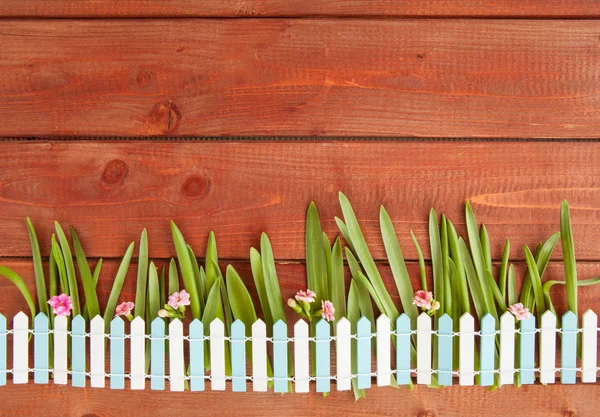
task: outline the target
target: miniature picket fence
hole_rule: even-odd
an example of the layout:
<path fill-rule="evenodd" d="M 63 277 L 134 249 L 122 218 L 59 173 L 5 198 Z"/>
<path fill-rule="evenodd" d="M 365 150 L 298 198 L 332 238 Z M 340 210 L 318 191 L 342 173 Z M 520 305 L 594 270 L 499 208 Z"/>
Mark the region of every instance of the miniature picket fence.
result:
<path fill-rule="evenodd" d="M 293 337 L 289 337 L 287 324 L 279 320 L 272 328 L 272 337 L 267 337 L 267 327 L 261 319 L 255 322 L 248 333 L 242 321 L 235 321 L 227 333 L 222 321 L 215 319 L 206 333 L 201 320 L 190 322 L 185 336 L 183 323 L 176 319 L 167 324 L 161 317 L 152 321 L 148 335 L 145 321 L 138 317 L 131 322 L 130 334 L 126 334 L 123 320 L 117 317 L 107 324 L 99 315 L 91 321 L 88 333 L 84 318 L 77 316 L 69 323 L 68 317 L 56 317 L 50 330 L 48 317 L 41 313 L 36 316 L 31 331 L 28 316 L 22 312 L 14 317 L 12 330 L 7 330 L 7 320 L 0 314 L 0 385 L 6 385 L 8 373 L 15 384 L 27 383 L 32 372 L 34 383 L 47 384 L 52 373 L 54 384 L 68 384 L 69 377 L 73 387 L 85 387 L 89 377 L 91 387 L 105 388 L 107 378 L 111 389 L 124 389 L 127 378 L 131 390 L 144 390 L 148 378 L 151 390 L 165 390 L 167 380 L 171 391 L 183 391 L 188 383 L 190 391 L 204 391 L 207 379 L 213 391 L 226 390 L 226 381 L 231 381 L 232 392 L 246 391 L 250 382 L 254 391 L 267 391 L 271 385 L 275 392 L 308 392 L 314 380 L 316 392 L 330 392 L 333 380 L 338 391 L 350 390 L 353 378 L 360 389 L 370 388 L 374 376 L 378 387 L 392 385 L 392 375 L 398 385 L 419 384 L 430 385 L 435 374 L 439 386 L 451 386 L 456 375 L 459 385 L 493 386 L 496 376 L 501 384 L 513 384 L 518 374 L 521 384 L 533 384 L 538 373 L 540 383 L 554 384 L 558 373 L 562 384 L 574 384 L 578 373 L 583 383 L 597 382 L 597 316 L 591 310 L 582 315 L 582 327 L 578 328 L 576 316 L 570 311 L 563 316 L 558 328 L 556 316 L 549 311 L 541 317 L 541 326 L 537 328 L 533 315 L 517 324 L 509 312 L 501 316 L 499 326 L 489 313 L 481 319 L 479 331 L 475 331 L 475 319 L 469 314 L 463 315 L 455 329 L 452 319 L 446 314 L 436 321 L 424 313 L 417 317 L 415 329 L 406 315 L 400 315 L 393 326 L 388 317 L 381 315 L 374 324 L 364 317 L 356 322 L 354 334 L 350 322 L 343 318 L 336 323 L 335 336 L 331 336 L 332 324 L 322 320 L 317 323 L 314 337 L 309 337 L 309 326 L 303 319 L 293 325 Z M 13 369 L 7 369 L 7 337 L 12 333 Z M 581 367 L 576 367 L 577 334 L 581 332 L 582 356 Z M 557 334 L 561 341 L 560 368 L 556 367 Z M 30 369 L 29 354 L 31 332 L 33 336 L 34 364 Z M 314 348 L 315 374 L 311 375 L 310 350 Z M 416 342 L 416 363 L 411 360 L 411 340 Z M 458 370 L 453 369 L 453 351 L 458 348 Z M 335 350 L 335 373 L 331 372 L 331 349 Z M 53 344 L 53 368 L 49 362 L 49 343 Z M 230 355 L 231 374 L 226 373 L 226 354 Z M 209 354 L 207 361 L 210 365 L 210 374 L 205 374 L 205 355 Z M 146 363 L 146 347 L 149 343 L 149 374 Z M 267 353 L 270 345 L 272 358 L 272 374 Z M 126 353 L 130 358 L 129 370 L 124 369 Z M 395 346 L 395 364 L 392 368 L 392 346 Z M 435 336 L 438 341 L 437 353 L 432 349 Z M 372 368 L 372 354 L 376 357 L 376 367 Z M 189 359 L 186 364 L 184 353 L 186 345 Z M 356 363 L 351 362 L 355 348 Z M 125 339 L 130 339 L 126 352 Z M 70 364 L 67 358 L 70 344 Z M 167 358 L 169 373 L 165 372 Z M 500 353 L 496 359 L 496 345 Z M 86 361 L 88 348 L 90 361 Z"/>

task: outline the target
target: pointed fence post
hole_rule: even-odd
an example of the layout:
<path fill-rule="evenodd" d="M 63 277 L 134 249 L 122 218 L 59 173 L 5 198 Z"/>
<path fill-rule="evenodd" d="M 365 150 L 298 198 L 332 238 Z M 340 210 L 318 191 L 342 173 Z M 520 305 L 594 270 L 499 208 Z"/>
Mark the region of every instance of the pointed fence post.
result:
<path fill-rule="evenodd" d="M 151 376 L 150 380 L 151 390 L 165 390 L 165 325 L 164 319 L 160 317 L 156 317 L 151 323 L 151 337 L 150 342 L 151 346 L 150 350 L 151 354 L 150 363 L 150 372 Z"/>
<path fill-rule="evenodd" d="M 480 360 L 480 386 L 489 386 L 493 385 L 494 379 L 494 356 L 496 323 L 495 319 L 492 315 L 488 313 L 481 320 Z"/>
<path fill-rule="evenodd" d="M 438 321 L 438 384 L 442 386 L 452 386 L 453 370 L 453 322 L 451 318 L 448 314 L 444 314 Z"/>
<path fill-rule="evenodd" d="M 91 387 L 104 388 L 105 386 L 105 336 L 104 338 L 105 324 L 103 319 L 99 314 L 91 320 L 90 329 L 91 336 L 90 341 L 90 363 Z"/>
<path fill-rule="evenodd" d="M 110 323 L 110 389 L 124 389 L 125 372 L 124 359 L 125 352 L 124 343 L 124 321 L 117 315 Z M 56 337 L 56 331 L 55 333 L 55 339 Z"/>
<path fill-rule="evenodd" d="M 190 362 L 190 391 L 204 391 L 205 387 L 204 358 L 204 332 L 203 323 L 198 319 L 194 319 L 189 326 L 189 340 Z"/>
<path fill-rule="evenodd" d="M 304 320 L 300 319 L 294 324 L 294 360 L 295 392 L 302 393 L 309 392 L 309 326 Z"/>
<path fill-rule="evenodd" d="M 534 314 L 530 314 L 527 318 L 520 321 L 520 373 L 519 375 L 521 384 L 533 384 L 535 380 L 534 370 L 535 364 L 535 342 L 536 320 Z"/>
<path fill-rule="evenodd" d="M 351 376 L 352 372 L 351 353 L 351 324 L 344 316 L 336 323 L 336 368 L 337 380 L 336 387 L 338 391 L 351 390 Z"/>
<path fill-rule="evenodd" d="M 376 366 L 377 374 L 377 386 L 389 386 L 391 383 L 391 337 L 390 332 L 391 326 L 390 319 L 385 315 L 380 315 L 376 321 L 377 337 L 376 341 L 377 357 L 376 361 L 377 367 Z"/>
<path fill-rule="evenodd" d="M 274 383 L 274 391 L 276 392 L 283 393 L 288 392 L 288 351 L 287 328 L 286 323 L 279 319 L 273 326 L 273 339 Z"/>
<path fill-rule="evenodd" d="M 410 371 L 410 364 L 411 322 L 409 317 L 403 313 L 396 319 L 396 367 L 397 373 L 396 378 L 398 385 L 409 385 L 412 381 Z"/>
<path fill-rule="evenodd" d="M 222 391 L 226 389 L 225 367 L 224 344 L 224 324 L 220 319 L 216 318 L 210 324 L 210 353 L 211 375 L 211 389 L 214 391 Z"/>
<path fill-rule="evenodd" d="M 597 325 L 598 319 L 596 314 L 592 310 L 587 310 L 582 317 L 582 370 L 581 381 L 584 383 L 595 383 L 597 376 Z"/>
<path fill-rule="evenodd" d="M 474 317 L 468 313 L 464 313 L 460 318 L 459 329 L 460 334 L 459 341 L 459 384 L 462 386 L 474 386 L 474 345 Z"/>
<path fill-rule="evenodd" d="M 542 315 L 541 320 L 540 354 L 540 382 L 542 383 L 551 384 L 555 382 L 556 346 L 556 316 L 549 310 Z"/>
<path fill-rule="evenodd" d="M 54 370 L 53 374 L 54 384 L 67 385 L 67 373 L 68 363 L 67 354 L 68 350 L 67 346 L 68 342 L 67 335 L 67 316 L 56 316 L 54 320 Z"/>
<path fill-rule="evenodd" d="M 49 358 L 49 339 L 48 318 L 44 313 L 40 312 L 36 316 L 34 320 L 34 383 L 39 384 L 47 384 L 49 380 L 48 360 Z"/>
<path fill-rule="evenodd" d="M 502 385 L 514 383 L 515 353 L 515 320 L 513 315 L 508 310 L 500 317 L 500 357 L 499 361 L 500 373 L 500 384 Z"/>
<path fill-rule="evenodd" d="M 0 314 L 0 386 L 6 385 L 7 363 L 7 321 L 4 315 Z"/>
<path fill-rule="evenodd" d="M 417 384 L 427 385 L 431 384 L 432 364 L 431 350 L 432 346 L 431 317 L 423 312 L 417 317 Z"/>
<path fill-rule="evenodd" d="M 576 356 L 578 329 L 577 331 L 578 321 L 577 316 L 571 311 L 567 311 L 562 318 L 561 353 L 561 384 L 576 384 Z"/>
<path fill-rule="evenodd" d="M 316 325 L 316 336 L 315 340 L 316 348 L 316 392 L 330 392 L 330 325 L 325 319 L 321 319 Z"/>
<path fill-rule="evenodd" d="M 28 344 L 29 318 L 25 313 L 20 312 L 13 318 L 13 384 L 23 384 L 28 382 L 29 355 Z"/>
<path fill-rule="evenodd" d="M 246 354 L 245 349 L 246 345 L 245 338 L 245 325 L 241 320 L 237 319 L 231 326 L 231 353 L 232 375 L 232 392 L 246 392 Z"/>
<path fill-rule="evenodd" d="M 85 321 L 81 315 L 77 315 L 72 321 L 71 339 L 72 371 L 72 387 L 85 387 L 86 377 L 86 350 Z"/>
<path fill-rule="evenodd" d="M 170 391 L 184 391 L 184 352 L 183 323 L 178 319 L 173 319 L 169 325 L 169 355 Z"/>
<path fill-rule="evenodd" d="M 253 391 L 258 392 L 266 392 L 268 387 L 267 372 L 266 325 L 262 320 L 258 319 L 252 326 L 252 364 L 253 386 Z"/>
<path fill-rule="evenodd" d="M 138 316 L 131 323 L 130 361 L 131 371 L 131 377 L 130 386 L 132 390 L 143 390 L 145 387 L 145 323 L 143 319 Z"/>
<path fill-rule="evenodd" d="M 366 389 L 371 387 L 371 322 L 364 316 L 359 319 L 357 323 L 357 385 L 359 389 Z"/>

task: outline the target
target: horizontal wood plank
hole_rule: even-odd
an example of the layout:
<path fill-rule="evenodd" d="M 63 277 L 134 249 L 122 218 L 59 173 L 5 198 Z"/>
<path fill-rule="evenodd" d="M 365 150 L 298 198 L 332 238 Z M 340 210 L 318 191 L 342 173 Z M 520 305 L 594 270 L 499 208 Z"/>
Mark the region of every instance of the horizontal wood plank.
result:
<path fill-rule="evenodd" d="M 600 17 L 600 6 L 596 0 L 522 0 L 517 5 L 509 0 L 484 1 L 476 0 L 457 1 L 453 0 L 424 1 L 414 0 L 397 1 L 377 0 L 248 0 L 171 0 L 167 2 L 159 0 L 142 0 L 130 1 L 108 0 L 29 0 L 25 2 L 18 0 L 3 0 L 0 4 L 0 17 L 83 17 L 88 18 L 165 17 L 265 17 L 348 16 L 423 17 L 499 17 Z"/>
<path fill-rule="evenodd" d="M 600 23 L 595 20 L 552 21 L 508 20 L 229 19 L 231 20 L 5 20 L 0 31 L 0 112 L 8 122 L 0 124 L 0 136 L 193 136 L 250 135 L 462 137 L 577 138 L 598 137 L 600 125 L 599 43 Z"/>
<path fill-rule="evenodd" d="M 479 222 L 486 223 L 490 234 L 494 259 L 500 259 L 506 237 L 512 240 L 512 259 L 523 259 L 523 244 L 533 247 L 559 229 L 559 206 L 564 197 L 571 205 L 577 259 L 600 260 L 600 143 L 439 142 L 176 142 L 60 142 L 17 141 L 0 143 L 0 153 L 4 156 L 0 177 L 0 257 L 25 257 L 31 254 L 25 220 L 28 215 L 36 227 L 44 255 L 48 254 L 53 222 L 58 219 L 65 228 L 76 227 L 88 257 L 121 257 L 130 241 L 138 241 L 142 228 L 148 228 L 150 257 L 166 258 L 174 255 L 169 220 L 174 219 L 199 256 L 203 256 L 209 231 L 215 231 L 221 258 L 248 259 L 251 246 L 259 247 L 260 232 L 268 232 L 277 260 L 304 259 L 305 212 L 311 200 L 316 202 L 325 231 L 333 239 L 338 233 L 333 217 L 341 215 L 337 194 L 341 189 L 352 203 L 375 259 L 386 259 L 378 224 L 379 204 L 383 204 L 391 215 L 406 259 L 417 259 L 409 232 L 412 228 L 428 256 L 427 218 L 430 207 L 448 216 L 464 237 L 464 200 L 471 200 Z M 562 257 L 558 246 L 553 259 Z"/>

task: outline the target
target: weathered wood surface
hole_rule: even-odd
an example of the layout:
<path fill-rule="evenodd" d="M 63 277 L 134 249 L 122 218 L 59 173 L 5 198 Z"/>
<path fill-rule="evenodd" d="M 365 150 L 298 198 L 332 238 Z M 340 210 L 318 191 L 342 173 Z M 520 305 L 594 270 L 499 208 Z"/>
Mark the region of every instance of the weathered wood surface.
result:
<path fill-rule="evenodd" d="M 600 17 L 600 6 L 596 0 L 524 0 L 517 3 L 510 0 L 495 0 L 491 1 L 471 0 L 462 1 L 450 0 L 425 1 L 413 0 L 396 1 L 382 0 L 210 0 L 139 0 L 133 1 L 111 0 L 26 0 L 3 0 L 0 4 L 0 17 L 83 17 L 87 18 L 120 17 L 267 17 L 343 16 L 430 17 L 563 17 Z"/>
<path fill-rule="evenodd" d="M 414 230 L 428 258 L 427 221 L 429 207 L 447 215 L 464 235 L 464 200 L 471 200 L 478 220 L 486 224 L 491 235 L 494 259 L 500 259 L 505 239 L 511 238 L 513 259 L 523 259 L 523 244 L 533 247 L 559 229 L 559 207 L 563 197 L 570 201 L 577 259 L 600 260 L 600 148 L 598 143 L 354 142 L 60 142 L 17 141 L 0 143 L 3 163 L 0 173 L 0 257 L 27 257 L 31 252 L 24 218 L 29 215 L 37 229 L 43 252 L 48 253 L 54 219 L 76 228 L 89 257 L 121 257 L 130 241 L 138 240 L 143 227 L 148 228 L 151 258 L 165 258 L 174 255 L 169 220 L 174 219 L 198 254 L 204 253 L 209 230 L 215 230 L 221 259 L 248 259 L 250 247 L 259 245 L 260 232 L 268 232 L 277 260 L 304 259 L 305 212 L 311 199 L 316 202 L 325 231 L 333 238 L 338 233 L 333 217 L 341 215 L 337 192 L 344 191 L 352 203 L 375 258 L 386 259 L 378 224 L 379 204 L 384 204 L 394 222 L 406 259 L 417 259 L 409 231 Z M 557 247 L 554 259 L 562 258 L 561 250 Z"/>
<path fill-rule="evenodd" d="M 311 19 L 91 20 L 3 20 L 0 32 L 0 112 L 8 122 L 0 124 L 0 136 L 137 136 L 304 135 L 308 136 L 529 137 L 583 138 L 597 137 L 600 130 L 599 38 L 600 24 L 598 20 L 431 20 Z"/>

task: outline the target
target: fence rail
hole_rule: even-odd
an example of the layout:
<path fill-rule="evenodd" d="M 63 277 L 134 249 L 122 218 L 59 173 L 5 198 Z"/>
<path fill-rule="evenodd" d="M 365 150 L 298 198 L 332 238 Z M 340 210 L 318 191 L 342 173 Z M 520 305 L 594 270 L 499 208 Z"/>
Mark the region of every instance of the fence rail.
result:
<path fill-rule="evenodd" d="M 12 329 L 7 329 L 7 319 L 0 314 L 0 385 L 6 385 L 8 373 L 15 384 L 27 383 L 32 372 L 34 383 L 47 384 L 52 374 L 54 384 L 68 384 L 70 378 L 72 387 L 85 387 L 88 379 L 91 387 L 104 388 L 108 379 L 111 389 L 124 389 L 127 378 L 131 390 L 144 389 L 149 378 L 151 390 L 165 390 L 167 380 L 171 391 L 204 391 L 208 380 L 212 391 L 225 390 L 229 380 L 233 392 L 246 391 L 250 382 L 253 391 L 267 391 L 271 386 L 275 392 L 308 392 L 314 380 L 316 392 L 330 392 L 333 380 L 338 391 L 350 390 L 353 383 L 360 389 L 370 388 L 375 377 L 377 386 L 419 384 L 449 386 L 457 382 L 452 378 L 457 376 L 459 386 L 513 384 L 517 377 L 521 384 L 534 384 L 537 373 L 540 383 L 554 384 L 558 373 L 562 384 L 574 384 L 578 375 L 583 383 L 595 383 L 597 376 L 597 315 L 590 310 L 583 314 L 581 329 L 575 314 L 569 312 L 562 316 L 560 326 L 555 315 L 549 311 L 542 315 L 539 328 L 533 315 L 517 323 L 508 311 L 498 319 L 488 314 L 480 320 L 480 330 L 475 331 L 475 319 L 469 314 L 462 315 L 456 324 L 447 314 L 436 321 L 423 312 L 412 327 L 408 316 L 402 314 L 394 322 L 383 314 L 373 323 L 364 317 L 353 323 L 342 317 L 334 326 L 323 320 L 316 323 L 312 337 L 309 324 L 301 319 L 293 325 L 293 337 L 288 337 L 288 325 L 280 320 L 270 329 L 260 319 L 247 328 L 239 319 L 229 327 L 217 318 L 207 326 L 195 319 L 187 327 L 177 318 L 168 324 L 159 317 L 148 326 L 139 316 L 130 323 L 129 333 L 125 333 L 125 323 L 119 316 L 107 323 L 98 315 L 87 324 L 81 315 L 71 319 L 63 316 L 50 320 L 43 313 L 37 314 L 31 330 L 28 316 L 21 311 L 14 317 Z M 12 335 L 12 368 L 7 368 L 8 335 Z M 561 346 L 560 367 L 556 367 L 557 335 Z M 33 340 L 33 369 L 29 361 L 30 338 Z M 577 360 L 577 344 L 581 342 L 581 364 Z M 334 372 L 331 365 L 332 350 L 336 359 Z M 376 366 L 372 369 L 372 355 L 376 356 Z M 131 360 L 126 371 L 126 353 Z M 311 351 L 314 362 L 311 367 Z"/>

